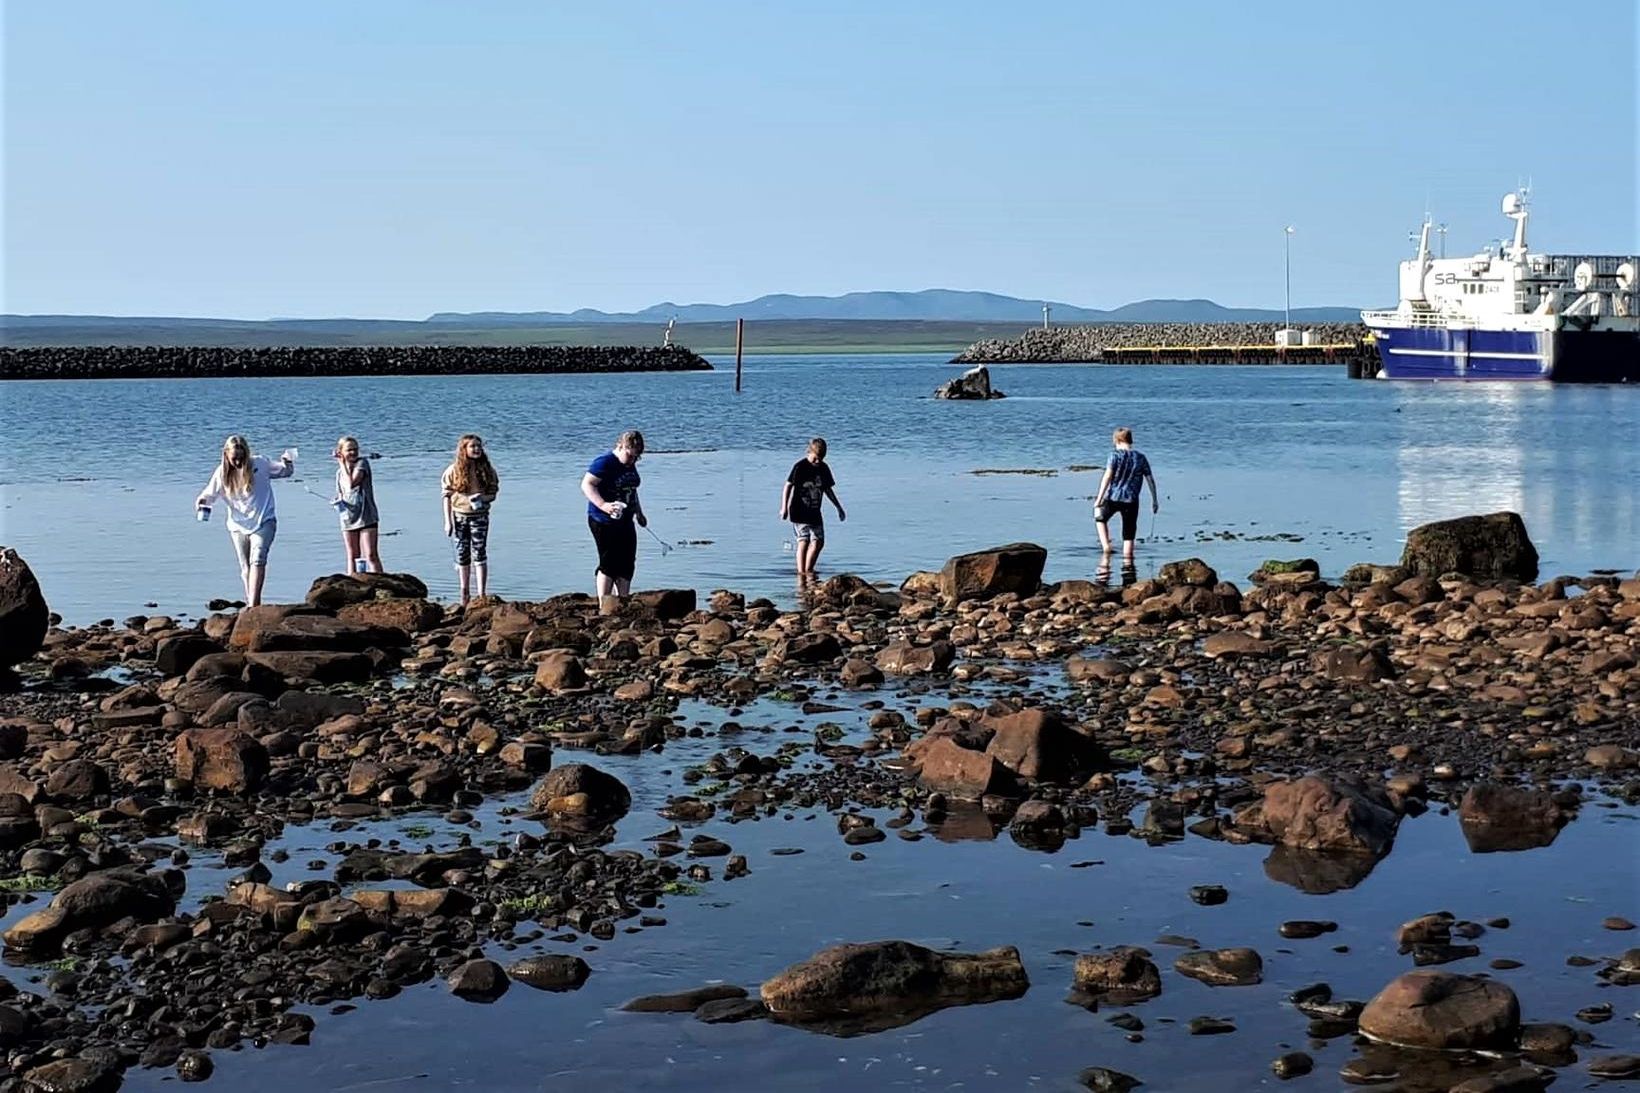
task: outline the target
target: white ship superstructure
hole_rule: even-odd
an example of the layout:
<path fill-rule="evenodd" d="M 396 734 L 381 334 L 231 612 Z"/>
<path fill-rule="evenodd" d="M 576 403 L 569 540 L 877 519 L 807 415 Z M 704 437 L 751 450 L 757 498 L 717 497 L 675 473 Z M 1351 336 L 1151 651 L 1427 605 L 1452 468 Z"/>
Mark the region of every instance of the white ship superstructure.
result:
<path fill-rule="evenodd" d="M 1433 258 L 1429 250 L 1431 226 L 1427 218 L 1419 234 L 1417 255 L 1399 265 L 1400 302 L 1394 310 L 1364 311 L 1361 319 L 1374 332 L 1385 378 L 1640 382 L 1640 256 L 1533 254 L 1527 247 L 1528 208 L 1524 192 L 1504 197 L 1501 211 L 1514 222 L 1513 239 L 1464 258 Z"/>

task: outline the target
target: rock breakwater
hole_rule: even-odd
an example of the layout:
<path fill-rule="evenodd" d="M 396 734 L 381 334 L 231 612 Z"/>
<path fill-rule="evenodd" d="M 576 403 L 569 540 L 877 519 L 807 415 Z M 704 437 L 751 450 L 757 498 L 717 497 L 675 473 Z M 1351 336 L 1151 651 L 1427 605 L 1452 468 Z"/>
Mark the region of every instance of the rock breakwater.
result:
<path fill-rule="evenodd" d="M 698 354 L 681 347 L 516 346 L 501 347 L 439 346 L 369 347 L 169 347 L 117 346 L 81 347 L 0 348 L 0 380 L 53 379 L 261 377 L 302 376 L 395 376 L 479 374 L 551 374 L 710 370 L 712 366 Z"/>
<path fill-rule="evenodd" d="M 1146 358 L 1125 356 L 1152 348 L 1192 351 L 1179 357 L 1159 356 L 1158 360 L 1198 360 L 1206 362 L 1232 358 L 1228 352 L 1213 354 L 1204 351 L 1267 347 L 1269 360 L 1276 359 L 1276 336 L 1280 323 L 1111 323 L 1090 325 L 1029 329 L 1016 339 L 989 339 L 976 342 L 954 358 L 952 363 L 1069 363 L 1102 361 L 1119 355 L 1123 360 Z M 1300 328 L 1312 333 L 1315 346 L 1290 349 L 1291 358 L 1310 360 L 1322 354 L 1318 346 L 1359 346 L 1365 342 L 1366 328 L 1358 324 L 1332 323 L 1328 324 L 1305 324 Z M 1248 363 L 1259 358 L 1249 354 Z"/>

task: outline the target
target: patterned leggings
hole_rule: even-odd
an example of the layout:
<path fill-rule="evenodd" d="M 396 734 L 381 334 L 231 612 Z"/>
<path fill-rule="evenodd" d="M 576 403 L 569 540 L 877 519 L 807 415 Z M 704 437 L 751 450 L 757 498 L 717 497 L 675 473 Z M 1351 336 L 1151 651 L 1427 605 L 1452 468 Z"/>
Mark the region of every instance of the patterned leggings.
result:
<path fill-rule="evenodd" d="M 490 519 L 488 514 L 463 517 L 458 515 L 453 519 L 455 560 L 456 565 L 487 564 L 487 541 Z"/>

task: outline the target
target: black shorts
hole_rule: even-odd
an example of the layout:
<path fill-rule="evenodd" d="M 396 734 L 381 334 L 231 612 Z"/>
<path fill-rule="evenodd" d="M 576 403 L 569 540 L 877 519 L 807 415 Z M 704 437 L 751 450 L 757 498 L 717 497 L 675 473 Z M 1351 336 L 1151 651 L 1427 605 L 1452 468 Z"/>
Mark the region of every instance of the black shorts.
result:
<path fill-rule="evenodd" d="M 1139 500 L 1136 498 L 1130 501 L 1114 501 L 1108 500 L 1095 508 L 1095 519 L 1099 524 L 1107 523 L 1113 515 L 1121 514 L 1121 537 L 1124 542 L 1133 541 L 1136 537 L 1139 506 Z"/>
<path fill-rule="evenodd" d="M 588 516 L 588 523 L 598 551 L 597 571 L 610 579 L 629 580 L 634 576 L 637 543 L 635 520 L 629 517 L 620 520 L 600 521 Z"/>

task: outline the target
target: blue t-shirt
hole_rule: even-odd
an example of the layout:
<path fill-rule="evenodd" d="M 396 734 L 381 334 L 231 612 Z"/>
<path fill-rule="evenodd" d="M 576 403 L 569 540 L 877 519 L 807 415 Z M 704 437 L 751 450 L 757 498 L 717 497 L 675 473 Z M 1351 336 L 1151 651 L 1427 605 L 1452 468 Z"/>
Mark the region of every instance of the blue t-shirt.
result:
<path fill-rule="evenodd" d="M 594 459 L 588 468 L 587 473 L 598 479 L 597 491 L 606 503 L 618 501 L 628 506 L 621 519 L 631 519 L 633 500 L 641 483 L 641 479 L 635 465 L 624 464 L 610 451 Z M 589 501 L 588 514 L 591 519 L 604 523 L 612 523 L 614 519 Z"/>
<path fill-rule="evenodd" d="M 1110 480 L 1106 496 L 1109 501 L 1124 503 L 1138 500 L 1144 479 L 1151 474 L 1151 469 L 1145 456 L 1137 450 L 1117 448 L 1112 453 L 1107 464 Z"/>

